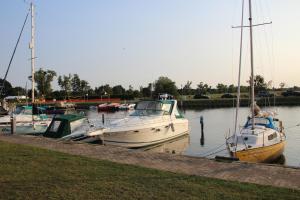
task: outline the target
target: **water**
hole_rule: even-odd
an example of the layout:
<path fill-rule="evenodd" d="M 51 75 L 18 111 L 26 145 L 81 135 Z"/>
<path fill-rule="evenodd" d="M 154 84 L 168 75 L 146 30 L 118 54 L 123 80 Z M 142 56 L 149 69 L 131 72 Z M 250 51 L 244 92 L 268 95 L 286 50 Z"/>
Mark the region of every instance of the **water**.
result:
<path fill-rule="evenodd" d="M 189 141 L 185 138 L 166 143 L 150 150 L 161 152 L 176 153 L 178 152 L 186 155 L 195 156 L 203 156 L 214 157 L 217 155 L 228 156 L 228 153 L 225 149 L 225 135 L 233 132 L 235 113 L 235 108 L 219 108 L 217 109 L 191 110 L 184 111 L 184 115 L 189 121 L 190 132 Z M 276 110 L 278 114 L 277 118 L 283 121 L 287 138 L 286 142 L 286 146 L 284 154 L 285 161 L 285 165 L 300 167 L 300 158 L 298 154 L 300 151 L 300 126 L 295 126 L 300 123 L 300 106 L 297 107 L 277 107 Z M 249 108 L 240 108 L 238 125 L 243 126 L 249 113 Z M 105 117 L 110 119 L 123 117 L 129 114 L 126 112 L 118 112 L 116 113 L 105 114 Z M 91 118 L 96 118 L 101 119 L 103 113 L 98 113 L 95 111 L 89 111 L 87 115 Z M 201 137 L 200 116 L 203 116 L 204 120 L 204 137 L 201 142 Z M 217 151 L 221 151 L 210 156 L 209 154 Z M 175 146 L 179 148 L 179 150 L 175 150 Z M 216 147 L 220 147 L 215 151 Z"/>

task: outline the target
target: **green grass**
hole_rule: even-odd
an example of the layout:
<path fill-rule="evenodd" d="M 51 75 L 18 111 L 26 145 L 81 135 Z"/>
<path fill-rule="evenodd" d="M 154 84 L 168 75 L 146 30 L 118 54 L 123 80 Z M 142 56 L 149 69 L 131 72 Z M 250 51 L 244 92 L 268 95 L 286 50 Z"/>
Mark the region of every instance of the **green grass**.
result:
<path fill-rule="evenodd" d="M 226 181 L 187 175 L 173 173 L 133 166 L 98 160 L 77 156 L 26 146 L 0 142 L 0 199 L 244 199 L 300 199 L 300 191 L 288 189 Z"/>

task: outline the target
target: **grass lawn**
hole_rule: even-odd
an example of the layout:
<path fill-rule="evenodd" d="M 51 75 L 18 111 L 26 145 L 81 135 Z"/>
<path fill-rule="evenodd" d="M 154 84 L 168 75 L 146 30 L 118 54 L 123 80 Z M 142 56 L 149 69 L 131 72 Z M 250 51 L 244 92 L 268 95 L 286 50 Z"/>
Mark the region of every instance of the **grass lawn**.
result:
<path fill-rule="evenodd" d="M 0 142 L 0 199 L 109 199 L 216 199 L 300 199 L 300 191 L 288 189 L 279 188 L 219 180 L 173 173 L 133 166 L 98 160 L 51 151 L 27 146 L 10 144 L 4 142 Z"/>

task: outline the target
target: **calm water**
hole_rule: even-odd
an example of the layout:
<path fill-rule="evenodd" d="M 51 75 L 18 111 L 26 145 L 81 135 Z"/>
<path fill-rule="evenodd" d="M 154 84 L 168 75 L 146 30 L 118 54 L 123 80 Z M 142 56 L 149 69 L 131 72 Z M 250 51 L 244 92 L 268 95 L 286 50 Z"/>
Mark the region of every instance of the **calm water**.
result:
<path fill-rule="evenodd" d="M 214 157 L 217 155 L 228 156 L 228 152 L 225 150 L 225 135 L 232 131 L 234 126 L 234 120 L 235 108 L 220 108 L 218 109 L 192 110 L 184 110 L 185 117 L 189 119 L 190 133 L 189 138 L 185 137 L 175 141 L 169 142 L 152 149 L 152 151 L 175 153 L 181 153 L 186 155 Z M 300 159 L 299 155 L 300 151 L 300 126 L 295 126 L 300 123 L 300 107 L 277 107 L 276 110 L 278 114 L 278 118 L 282 120 L 284 125 L 287 138 L 287 143 L 284 154 L 285 164 L 287 165 L 300 167 Z M 241 108 L 239 116 L 239 125 L 243 125 L 249 113 L 249 108 Z M 118 112 L 116 113 L 105 113 L 105 117 L 108 119 L 119 118 L 128 115 L 128 112 Z M 102 113 L 98 113 L 95 111 L 88 111 L 88 117 L 101 119 Z M 203 116 L 204 120 L 204 134 L 201 142 L 200 116 Z M 215 154 L 211 155 L 208 154 L 221 151 Z M 216 149 L 217 147 L 221 148 Z"/>

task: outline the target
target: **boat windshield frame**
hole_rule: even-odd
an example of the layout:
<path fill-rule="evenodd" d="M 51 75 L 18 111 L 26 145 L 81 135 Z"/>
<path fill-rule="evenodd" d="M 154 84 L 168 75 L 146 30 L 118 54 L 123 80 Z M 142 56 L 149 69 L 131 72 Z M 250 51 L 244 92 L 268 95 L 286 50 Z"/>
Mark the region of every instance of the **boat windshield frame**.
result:
<path fill-rule="evenodd" d="M 26 106 L 20 106 L 19 108 L 18 106 L 14 112 L 14 114 L 21 114 L 28 115 L 32 115 L 32 107 Z"/>
<path fill-rule="evenodd" d="M 137 103 L 135 110 L 130 116 L 156 116 L 171 115 L 173 110 L 174 105 L 174 101 L 170 100 L 159 100 L 157 101 L 142 101 Z"/>
<path fill-rule="evenodd" d="M 276 125 L 275 127 L 274 121 L 272 117 L 255 117 L 255 121 L 254 119 L 255 125 L 262 126 L 276 130 L 277 130 Z M 244 127 L 245 128 L 252 126 L 252 118 L 248 117 L 248 119 Z M 266 121 L 263 121 L 264 120 Z"/>

